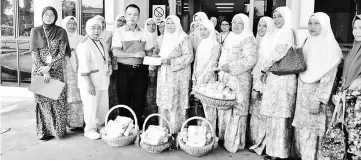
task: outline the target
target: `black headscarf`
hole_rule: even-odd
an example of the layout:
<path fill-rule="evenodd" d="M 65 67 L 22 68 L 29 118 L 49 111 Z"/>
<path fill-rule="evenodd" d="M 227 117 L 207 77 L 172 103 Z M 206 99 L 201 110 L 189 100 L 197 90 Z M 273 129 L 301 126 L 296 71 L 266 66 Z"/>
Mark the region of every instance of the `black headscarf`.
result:
<path fill-rule="evenodd" d="M 353 47 L 351 51 L 346 58 L 344 62 L 343 75 L 342 77 L 343 83 L 342 89 L 345 90 L 356 80 L 361 73 L 361 54 L 360 50 L 361 46 L 361 41 L 357 41 L 355 40 L 353 44 Z M 353 26 L 356 20 L 361 20 L 361 15 L 357 15 L 354 19 L 352 23 L 352 27 Z"/>
<path fill-rule="evenodd" d="M 54 7 L 48 6 L 43 9 L 42 13 L 42 17 L 43 25 L 36 27 L 32 28 L 30 38 L 30 50 L 47 47 L 48 46 L 47 41 L 48 38 L 49 41 L 56 40 L 61 40 L 67 45 L 66 48 L 65 54 L 70 57 L 71 56 L 71 52 L 68 40 L 68 37 L 66 31 L 61 27 L 54 24 L 56 23 L 58 16 L 57 12 Z M 44 13 L 49 10 L 50 10 L 54 13 L 55 17 L 54 21 L 52 24 L 48 24 L 44 23 L 43 17 Z M 46 34 L 45 35 L 44 28 L 46 32 Z M 47 35 L 47 39 L 46 38 Z"/>

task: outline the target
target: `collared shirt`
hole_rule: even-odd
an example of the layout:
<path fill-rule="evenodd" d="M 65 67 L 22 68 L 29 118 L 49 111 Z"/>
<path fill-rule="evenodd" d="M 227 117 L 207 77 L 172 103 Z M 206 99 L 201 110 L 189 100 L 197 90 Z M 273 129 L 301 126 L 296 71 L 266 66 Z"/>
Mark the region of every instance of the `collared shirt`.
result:
<path fill-rule="evenodd" d="M 140 28 L 139 29 L 138 24 L 133 32 L 128 25 L 124 25 L 124 26 L 115 31 L 113 36 L 112 43 L 112 49 L 120 49 L 126 52 L 133 53 L 143 50 L 143 51 L 152 49 L 155 45 L 149 42 L 151 42 L 149 35 L 144 31 Z M 142 64 L 143 59 L 139 58 L 123 58 L 117 57 L 117 62 L 125 64 L 132 65 Z M 140 43 L 144 44 L 145 45 L 140 45 Z"/>

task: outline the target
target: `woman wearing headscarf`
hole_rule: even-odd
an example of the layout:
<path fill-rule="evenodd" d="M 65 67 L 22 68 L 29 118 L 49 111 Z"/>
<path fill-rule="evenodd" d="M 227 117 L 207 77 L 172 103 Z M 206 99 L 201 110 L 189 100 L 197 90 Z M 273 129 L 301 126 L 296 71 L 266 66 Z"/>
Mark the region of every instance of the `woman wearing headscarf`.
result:
<path fill-rule="evenodd" d="M 59 26 L 55 25 L 58 16 L 55 8 L 48 6 L 43 9 L 42 14 L 42 18 L 43 26 L 35 27 L 31 30 L 30 44 L 30 48 L 32 55 L 33 64 L 32 71 L 32 79 L 36 76 L 44 76 L 44 82 L 47 83 L 52 79 L 64 82 L 63 67 L 63 63 L 65 55 L 70 57 L 71 55 L 67 34 L 65 30 Z M 35 109 L 36 113 L 36 121 L 37 135 L 39 140 L 46 141 L 54 137 L 57 138 L 62 138 L 66 132 L 67 105 L 66 96 L 66 88 L 63 89 L 58 99 L 49 98 L 38 94 L 34 94 L 36 107 Z"/>
<path fill-rule="evenodd" d="M 257 55 L 256 56 L 257 45 L 251 29 L 249 18 L 243 14 L 236 14 L 232 20 L 232 31 L 227 38 L 222 50 L 218 66 L 220 70 L 218 74 L 218 81 L 222 82 L 234 92 L 236 93 L 236 97 L 237 105 L 233 108 L 226 110 L 218 110 L 218 123 L 219 132 L 218 137 L 222 140 L 224 140 L 224 145 L 227 150 L 234 153 L 241 149 L 244 149 L 246 140 L 247 119 L 249 108 L 249 99 L 251 90 L 252 80 L 251 70 L 256 63 Z"/>
<path fill-rule="evenodd" d="M 166 18 L 166 28 L 163 41 L 161 45 L 160 52 L 159 56 L 162 58 L 162 64 L 158 70 L 157 87 L 157 94 L 156 101 L 159 108 L 159 113 L 167 118 L 171 125 L 173 130 L 174 134 L 179 132 L 182 124 L 186 119 L 186 112 L 189 107 L 189 88 L 191 77 L 191 63 L 193 60 L 193 51 L 188 36 L 183 30 L 180 23 L 180 20 L 177 16 L 171 15 Z M 160 124 L 164 124 L 162 120 Z"/>
<path fill-rule="evenodd" d="M 119 102 L 117 94 L 117 77 L 116 72 L 113 72 L 111 76 L 110 77 L 110 82 L 108 92 L 109 90 L 109 108 L 111 108 L 114 106 L 119 104 Z M 100 16 L 101 15 L 97 15 L 92 18 L 97 19 L 102 23 L 102 31 L 100 37 L 106 44 L 107 48 L 110 49 L 112 43 L 112 39 L 113 33 L 110 31 L 106 29 L 106 23 L 104 17 Z M 109 49 L 109 54 L 112 66 L 114 71 L 119 69 L 117 64 L 116 57 L 114 57 L 112 52 Z M 110 115 L 111 120 L 112 119 L 116 119 L 115 118 L 118 114 L 118 109 Z"/>
<path fill-rule="evenodd" d="M 193 21 L 190 25 L 190 30 L 189 28 L 188 34 L 191 35 L 195 30 L 195 24 Z"/>
<path fill-rule="evenodd" d="M 112 67 L 109 56 L 107 46 L 103 39 L 99 38 L 102 31 L 102 25 L 100 19 L 92 18 L 87 21 L 86 26 L 87 37 L 83 39 L 77 48 L 79 59 L 78 86 L 80 90 L 80 94 L 84 105 L 84 120 L 85 122 L 84 135 L 90 139 L 99 139 L 101 136 L 98 131 L 100 127 L 104 122 L 107 112 L 109 109 L 109 102 L 108 92 L 109 82 L 109 78 L 112 72 Z"/>
<path fill-rule="evenodd" d="M 292 141 L 292 126 L 291 126 L 294 110 L 297 86 L 297 79 L 295 74 L 287 75 L 275 75 L 269 72 L 268 71 L 273 64 L 283 58 L 286 54 L 290 47 L 292 47 L 293 41 L 292 17 L 291 10 L 287 7 L 278 7 L 273 14 L 273 18 L 276 28 L 274 38 L 272 41 L 270 53 L 268 55 L 264 60 L 261 66 L 262 75 L 260 77 L 263 83 L 264 83 L 262 100 L 260 114 L 266 117 L 265 133 L 259 133 L 256 144 L 250 148 L 260 155 L 265 148 L 267 156 L 263 159 L 269 160 L 270 159 L 287 158 L 290 156 Z"/>
<path fill-rule="evenodd" d="M 159 49 L 161 45 L 163 40 L 165 28 L 165 20 L 161 20 L 161 21 L 158 27 L 159 34 L 157 38 L 157 43 Z M 155 48 L 157 48 L 156 46 Z"/>
<path fill-rule="evenodd" d="M 195 57 L 194 65 L 193 69 L 194 71 L 192 76 L 193 86 L 204 84 L 211 82 L 215 82 L 216 75 L 213 69 L 217 67 L 220 54 L 220 46 L 217 40 L 216 35 L 213 23 L 209 20 L 201 21 L 200 28 L 200 35 L 203 39 L 200 44 L 197 50 Z M 217 112 L 214 107 L 203 107 L 199 99 L 195 99 L 197 105 L 198 105 L 197 109 L 203 110 L 206 118 L 212 125 L 214 130 L 216 130 L 216 126 Z"/>
<path fill-rule="evenodd" d="M 202 39 L 200 36 L 199 29 L 200 22 L 204 20 L 208 20 L 208 16 L 203 12 L 197 12 L 193 17 L 193 21 L 195 25 L 195 31 L 191 34 L 190 35 L 190 39 L 192 43 L 193 49 L 193 50 L 195 53 Z"/>
<path fill-rule="evenodd" d="M 347 159 L 361 160 L 361 144 L 360 140 L 361 136 L 361 49 L 361 15 L 357 15 L 354 19 L 352 23 L 353 27 L 353 35 L 355 38 L 352 50 L 348 54 L 344 62 L 343 72 L 342 77 L 342 82 L 341 93 L 346 93 L 346 104 L 345 119 L 347 134 L 346 133 L 347 141 L 346 145 L 347 151 Z M 342 113 L 342 111 L 339 112 Z"/>
<path fill-rule="evenodd" d="M 145 117 L 149 115 L 154 113 L 158 113 L 158 111 L 156 103 L 157 83 L 157 70 L 156 66 L 149 66 L 149 80 L 147 93 L 146 98 L 146 102 L 144 110 L 144 113 Z M 145 21 L 145 25 L 144 28 L 148 35 L 150 39 L 149 43 L 153 44 L 156 48 L 159 46 L 157 40 L 157 28 L 156 21 L 152 18 L 150 18 Z M 158 119 L 154 117 L 149 120 L 150 121 L 156 124 Z M 159 50 L 155 49 L 153 53 L 153 55 L 158 55 L 157 51 Z"/>
<path fill-rule="evenodd" d="M 76 47 L 84 37 L 77 33 L 77 22 L 75 17 L 71 16 L 68 16 L 63 19 L 62 23 L 62 27 L 66 30 L 68 37 L 69 42 L 71 51 L 71 57 L 66 56 L 64 66 L 64 77 L 66 85 L 67 93 L 68 113 L 67 120 L 68 126 L 70 130 L 74 130 L 78 128 L 83 128 L 84 124 L 83 109 L 83 104 L 82 104 L 78 87 L 78 75 L 77 77 L 78 69 L 78 57 L 76 53 Z"/>
<path fill-rule="evenodd" d="M 126 23 L 125 16 L 123 14 L 119 14 L 116 16 L 113 26 L 114 24 L 114 31 L 113 32 L 119 28 L 125 25 Z"/>
<path fill-rule="evenodd" d="M 342 57 L 342 52 L 335 38 L 331 28 L 330 19 L 328 15 L 322 12 L 316 12 L 309 19 L 308 26 L 309 34 L 303 46 L 303 51 L 307 67 L 305 72 L 300 73 L 298 84 L 295 115 L 292 124 L 295 128 L 296 147 L 300 153 L 303 160 L 319 160 L 322 156 L 319 148 L 326 130 L 331 119 L 333 106 L 330 100 L 332 91 L 335 84 L 337 69 Z"/>
<path fill-rule="evenodd" d="M 256 39 L 259 47 L 257 53 L 257 62 L 252 71 L 253 81 L 252 91 L 252 95 L 250 103 L 250 115 L 251 115 L 249 127 L 249 140 L 252 145 L 256 143 L 256 140 L 260 131 L 264 130 L 265 119 L 259 113 L 261 106 L 262 97 L 263 89 L 263 84 L 260 80 L 261 70 L 261 66 L 266 57 L 268 57 L 269 51 L 272 50 L 270 43 L 274 37 L 275 30 L 275 26 L 272 18 L 266 16 L 261 18 L 258 24 L 257 29 L 257 34 Z"/>

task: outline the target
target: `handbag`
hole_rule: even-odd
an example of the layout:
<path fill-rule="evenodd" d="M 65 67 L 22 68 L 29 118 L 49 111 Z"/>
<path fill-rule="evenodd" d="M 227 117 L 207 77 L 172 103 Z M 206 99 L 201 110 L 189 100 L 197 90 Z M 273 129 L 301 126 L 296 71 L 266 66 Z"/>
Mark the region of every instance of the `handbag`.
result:
<path fill-rule="evenodd" d="M 322 141 L 322 147 L 321 152 L 323 156 L 328 158 L 332 160 L 343 160 L 346 156 L 346 145 L 345 128 L 346 130 L 344 118 L 345 117 L 346 99 L 345 100 L 346 93 L 344 92 L 342 97 L 342 103 L 340 103 L 341 100 L 338 100 L 337 104 L 332 117 L 329 128 L 328 128 Z M 337 119 L 336 121 L 336 117 L 340 117 Z M 340 111 L 342 112 L 340 115 Z"/>
<path fill-rule="evenodd" d="M 296 35 L 294 30 L 292 28 L 293 38 L 293 46 L 289 49 L 284 57 L 280 60 L 274 63 L 269 70 L 271 72 L 276 75 L 284 75 L 297 74 L 305 71 L 306 69 L 306 64 L 304 59 L 302 47 L 301 48 L 297 48 L 297 40 Z"/>

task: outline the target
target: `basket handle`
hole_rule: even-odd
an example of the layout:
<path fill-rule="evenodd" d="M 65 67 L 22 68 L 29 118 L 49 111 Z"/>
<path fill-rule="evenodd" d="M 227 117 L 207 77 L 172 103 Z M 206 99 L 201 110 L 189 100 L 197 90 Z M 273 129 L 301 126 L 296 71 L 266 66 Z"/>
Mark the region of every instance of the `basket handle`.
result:
<path fill-rule="evenodd" d="M 169 129 L 171 135 L 173 131 L 172 130 L 171 124 L 169 122 L 165 117 L 157 113 L 155 113 L 150 115 L 145 119 L 145 120 L 143 124 L 143 128 L 142 128 L 145 132 L 145 126 L 147 122 L 151 117 L 158 116 L 160 117 L 167 122 L 168 125 L 170 130 Z"/>
<path fill-rule="evenodd" d="M 108 117 L 112 111 L 118 108 L 124 108 L 131 112 L 133 116 L 135 121 L 135 125 L 139 127 L 138 125 L 138 121 L 136 115 L 133 110 L 129 107 L 125 105 L 117 105 L 113 107 L 107 112 L 107 114 L 105 120 L 105 126 L 106 128 L 108 123 L 107 120 L 108 122 Z"/>
<path fill-rule="evenodd" d="M 211 130 L 212 136 L 213 137 L 215 137 L 215 131 L 214 133 L 212 125 L 208 122 L 210 121 L 208 121 L 204 118 L 203 117 L 195 116 L 196 117 L 192 117 L 186 120 L 183 124 L 181 128 L 181 130 L 185 128 L 183 127 L 188 124 L 186 123 L 190 122 L 189 121 L 198 119 L 206 122 L 209 126 Z M 216 139 L 213 139 L 213 143 L 215 140 Z"/>

